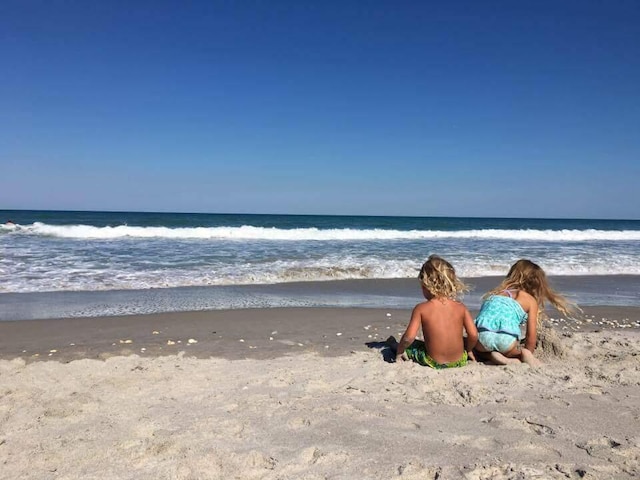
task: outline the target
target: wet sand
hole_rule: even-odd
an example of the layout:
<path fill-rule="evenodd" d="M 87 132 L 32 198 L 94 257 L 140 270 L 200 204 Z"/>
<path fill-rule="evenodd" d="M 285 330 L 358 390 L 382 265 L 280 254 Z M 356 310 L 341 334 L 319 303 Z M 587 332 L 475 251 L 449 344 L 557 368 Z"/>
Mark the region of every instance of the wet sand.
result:
<path fill-rule="evenodd" d="M 53 359 L 63 362 L 86 358 L 104 359 L 111 356 L 136 354 L 142 356 L 172 355 L 184 350 L 186 354 L 201 358 L 215 357 L 229 359 L 263 359 L 299 353 L 313 353 L 332 356 L 348 354 L 353 351 L 366 351 L 371 343 L 379 342 L 391 335 L 399 336 L 404 331 L 410 315 L 410 310 L 347 308 L 274 308 L 270 309 L 245 309 L 222 311 L 163 313 L 155 314 L 106 317 L 0 322 L 0 358 L 9 359 L 21 357 L 28 361 Z M 574 321 L 551 313 L 549 322 L 558 332 L 587 331 L 640 328 L 640 307 L 584 307 L 584 314 Z"/>

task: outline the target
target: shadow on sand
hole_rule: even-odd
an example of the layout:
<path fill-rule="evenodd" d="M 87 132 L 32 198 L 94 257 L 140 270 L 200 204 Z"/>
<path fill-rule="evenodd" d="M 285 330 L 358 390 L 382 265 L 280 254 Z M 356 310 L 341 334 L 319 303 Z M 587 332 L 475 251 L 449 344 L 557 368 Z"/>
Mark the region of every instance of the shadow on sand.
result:
<path fill-rule="evenodd" d="M 390 345 L 397 344 L 397 342 L 393 336 L 390 336 L 386 341 L 366 342 L 365 345 L 369 348 L 376 349 L 380 350 L 381 355 L 383 356 L 383 360 L 388 363 L 394 363 L 396 358 L 395 351 Z"/>

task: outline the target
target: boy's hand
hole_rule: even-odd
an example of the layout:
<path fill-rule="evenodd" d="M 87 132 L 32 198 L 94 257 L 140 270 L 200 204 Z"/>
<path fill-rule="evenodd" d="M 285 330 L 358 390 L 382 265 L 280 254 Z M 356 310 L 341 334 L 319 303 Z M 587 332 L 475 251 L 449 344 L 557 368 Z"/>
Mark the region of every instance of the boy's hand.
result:
<path fill-rule="evenodd" d="M 395 362 L 407 361 L 409 360 L 408 356 L 404 352 L 402 354 L 398 354 L 397 353 Z"/>
<path fill-rule="evenodd" d="M 468 359 L 475 362 L 477 361 L 475 357 L 475 355 L 473 351 L 467 351 Z"/>

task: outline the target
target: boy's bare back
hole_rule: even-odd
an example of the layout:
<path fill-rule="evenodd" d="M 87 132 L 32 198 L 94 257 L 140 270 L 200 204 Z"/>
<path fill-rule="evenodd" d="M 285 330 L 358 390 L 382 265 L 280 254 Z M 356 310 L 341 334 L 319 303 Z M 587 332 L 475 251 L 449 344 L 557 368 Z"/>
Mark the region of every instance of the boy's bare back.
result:
<path fill-rule="evenodd" d="M 422 328 L 426 351 L 432 359 L 440 363 L 454 362 L 460 359 L 464 351 L 463 328 L 476 330 L 470 313 L 462 303 L 446 298 L 434 298 L 429 301 L 418 304 L 414 309 L 411 324 L 415 316 Z"/>
<path fill-rule="evenodd" d="M 405 360 L 413 357 L 413 350 L 408 351 L 410 355 L 405 354 L 405 350 L 411 346 L 421 327 L 424 335 L 424 351 L 431 361 L 443 366 L 449 365 L 460 366 L 466 364 L 467 358 L 464 354 L 466 349 L 469 358 L 474 359 L 472 351 L 477 342 L 477 329 L 465 305 L 453 299 L 468 289 L 457 277 L 451 264 L 436 255 L 431 255 L 421 268 L 419 278 L 423 295 L 427 302 L 421 303 L 414 308 L 408 325 L 399 343 L 394 348 L 397 359 Z M 419 363 L 433 366 L 423 358 Z M 467 338 L 463 339 L 463 330 L 467 331 Z"/>

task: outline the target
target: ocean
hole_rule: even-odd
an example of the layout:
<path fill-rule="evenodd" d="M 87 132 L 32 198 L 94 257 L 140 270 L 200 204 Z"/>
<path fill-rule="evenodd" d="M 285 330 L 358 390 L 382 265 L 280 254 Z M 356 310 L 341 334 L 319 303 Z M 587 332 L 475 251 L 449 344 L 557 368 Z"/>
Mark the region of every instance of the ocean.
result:
<path fill-rule="evenodd" d="M 591 278 L 600 283 L 615 277 L 630 279 L 605 293 L 618 305 L 639 305 L 636 277 L 640 275 L 640 220 L 541 219 L 273 215 L 106 212 L 22 211 L 0 210 L 0 320 L 70 316 L 89 316 L 163 311 L 301 305 L 375 306 L 404 307 L 417 300 L 398 286 L 415 277 L 422 263 L 433 252 L 449 260 L 465 279 L 505 275 L 510 265 L 519 258 L 529 258 L 543 267 L 549 276 Z M 586 285 L 578 301 L 589 300 L 596 293 Z M 361 287 L 369 281 L 370 289 Z"/>

